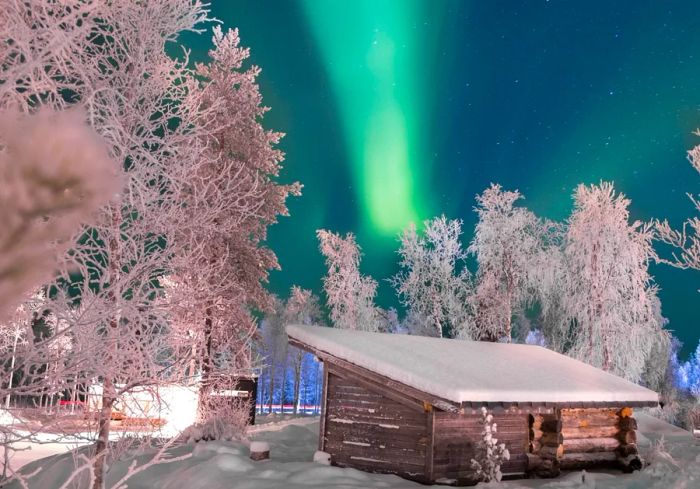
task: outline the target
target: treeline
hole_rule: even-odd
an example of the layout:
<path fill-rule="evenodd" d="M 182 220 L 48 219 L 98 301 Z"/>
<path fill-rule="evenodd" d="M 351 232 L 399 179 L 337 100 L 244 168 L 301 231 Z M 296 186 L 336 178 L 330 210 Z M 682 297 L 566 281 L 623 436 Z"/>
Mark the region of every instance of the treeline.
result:
<path fill-rule="evenodd" d="M 665 221 L 641 222 L 630 220 L 630 200 L 615 190 L 612 183 L 602 182 L 597 185 L 578 185 L 573 195 L 573 211 L 563 223 L 541 218 L 522 205 L 523 194 L 492 185 L 476 197 L 477 223 L 470 242 L 462 243 L 462 221 L 441 216 L 425 221 L 420 228 L 412 224 L 399 235 L 399 272 L 389 280 L 406 312 L 402 315 L 395 309 L 384 310 L 375 305 L 377 281 L 360 272 L 361 251 L 352 232 L 344 236 L 321 229 L 317 234 L 328 269 L 322 283 L 332 325 L 342 328 L 423 335 L 467 340 L 535 343 L 573 357 L 660 392 L 665 403 L 665 416 L 682 425 L 697 401 L 690 386 L 697 384 L 697 353 L 688 363 L 678 361 L 678 342 L 667 328 L 668 320 L 663 316 L 656 283 L 648 268 L 652 261 L 691 268 L 699 245 L 692 232 L 675 233 Z M 653 246 L 656 240 L 681 248 L 680 259 L 662 259 Z M 477 266 L 472 270 L 469 265 L 470 258 Z"/>

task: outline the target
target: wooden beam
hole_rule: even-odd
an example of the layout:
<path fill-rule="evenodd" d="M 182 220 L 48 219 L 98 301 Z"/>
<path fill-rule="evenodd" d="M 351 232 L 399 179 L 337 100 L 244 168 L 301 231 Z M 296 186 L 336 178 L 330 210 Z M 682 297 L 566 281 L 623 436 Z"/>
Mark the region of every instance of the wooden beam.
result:
<path fill-rule="evenodd" d="M 318 446 L 320 451 L 325 451 L 326 428 L 327 418 L 327 408 L 328 404 L 327 399 L 329 377 L 328 366 L 324 362 L 323 367 L 323 376 L 321 410 L 319 433 L 319 444 Z"/>
<path fill-rule="evenodd" d="M 428 483 L 432 483 L 434 480 L 434 457 L 435 435 L 435 410 L 431 410 L 427 415 L 427 434 L 428 438 L 426 450 L 426 461 L 425 474 Z"/>

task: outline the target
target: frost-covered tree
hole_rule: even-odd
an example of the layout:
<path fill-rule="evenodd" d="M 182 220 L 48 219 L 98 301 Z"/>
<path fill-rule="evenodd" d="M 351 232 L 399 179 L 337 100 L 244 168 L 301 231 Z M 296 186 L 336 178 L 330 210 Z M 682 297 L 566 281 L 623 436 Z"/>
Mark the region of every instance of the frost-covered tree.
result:
<path fill-rule="evenodd" d="M 178 357 L 167 328 L 170 312 L 165 302 L 159 301 L 159 277 L 174 271 L 211 277 L 213 272 L 192 262 L 181 271 L 173 257 L 181 257 L 189 243 L 178 231 L 188 204 L 182 174 L 214 159 L 246 158 L 249 145 L 228 149 L 226 137 L 240 121 L 224 111 L 231 99 L 256 104 L 255 93 L 246 89 L 244 96 L 225 98 L 221 94 L 229 78 L 216 83 L 213 72 L 223 66 L 222 72 L 236 65 L 233 49 L 216 49 L 227 59 L 214 61 L 211 69 L 191 70 L 187 57 L 175 59 L 166 54 L 166 45 L 175 43 L 181 32 L 195 29 L 207 20 L 207 11 L 199 0 L 157 0 L 146 2 L 59 2 L 40 0 L 33 2 L 10 2 L 0 15 L 0 35 L 4 41 L 0 59 L 3 82 L 0 86 L 0 108 L 14 107 L 28 114 L 45 107 L 58 111 L 80 105 L 91 128 L 105 141 L 109 158 L 119 163 L 120 200 L 102 208 L 88 229 L 72 245 L 44 307 L 58 319 L 52 335 L 30 344 L 31 350 L 23 354 L 24 392 L 30 392 L 41 377 L 30 361 L 57 366 L 50 375 L 62 380 L 72 378 L 87 383 L 99 378 L 102 389 L 94 463 L 94 488 L 103 488 L 112 407 L 119 397 L 132 389 L 152 387 L 173 379 L 183 359 Z M 258 281 L 259 270 L 268 268 L 273 258 L 252 253 L 231 254 L 231 260 L 242 262 L 237 271 L 242 280 Z M 49 347 L 69 336 L 79 339 L 82 345 L 66 359 L 57 358 L 60 349 Z M 219 307 L 240 311 L 254 299 L 243 293 Z M 234 240 L 262 239 L 265 225 L 241 227 L 250 234 L 235 235 Z M 248 220 L 265 223 L 267 208 L 256 206 Z M 269 175 L 275 173 L 275 157 L 260 157 Z M 235 359 L 230 353 L 216 357 L 219 364 L 231 364 Z M 280 201 L 279 189 L 271 187 L 271 200 Z M 251 133 L 238 139 L 258 142 L 258 136 Z M 234 43 L 233 36 L 218 36 L 228 46 Z M 254 187 L 261 183 L 260 172 L 251 177 Z M 245 178 L 241 173 L 234 173 L 231 185 Z M 254 126 L 240 124 L 240 132 L 250 131 Z M 34 140 L 38 148 L 52 138 Z M 238 80 L 250 84 L 251 73 Z M 73 154 L 64 150 L 66 159 Z"/>
<path fill-rule="evenodd" d="M 698 399 L 700 399 L 700 342 L 696 349 L 687 361 L 680 363 L 676 372 L 679 387 L 689 392 Z"/>
<path fill-rule="evenodd" d="M 563 305 L 573 333 L 569 354 L 593 365 L 636 382 L 642 378 L 645 366 L 664 332 L 655 309 L 657 291 L 647 267 L 653 256 L 651 226 L 640 222 L 629 222 L 629 201 L 624 195 L 616 193 L 612 184 L 603 182 L 599 185 L 579 186 L 574 193 L 574 210 L 569 219 L 564 244 L 565 276 L 561 285 L 563 290 Z"/>
<path fill-rule="evenodd" d="M 322 325 L 323 319 L 318 297 L 313 294 L 310 290 L 306 290 L 293 285 L 285 305 L 284 316 L 284 324 L 291 324 L 316 325 Z M 288 346 L 288 362 L 291 369 L 293 386 L 293 413 L 297 413 L 300 398 L 302 378 L 302 371 L 305 361 L 310 354 L 296 347 Z"/>
<path fill-rule="evenodd" d="M 16 368 L 18 350 L 26 346 L 32 335 L 32 330 L 31 326 L 37 303 L 42 301 L 42 297 L 41 293 L 37 293 L 33 297 L 21 304 L 7 320 L 0 324 L 0 346 L 1 358 L 5 360 L 9 359 L 9 365 L 4 365 L 6 378 L 0 384 L 7 382 L 3 390 L 6 393 L 4 405 L 6 410 L 10 408 L 11 397 L 14 380 L 16 373 Z"/>
<path fill-rule="evenodd" d="M 265 287 L 269 271 L 279 268 L 274 252 L 265 245 L 268 227 L 276 222 L 279 216 L 287 215 L 286 199 L 290 194 L 299 195 L 299 184 L 284 185 L 277 180 L 284 154 L 275 146 L 283 134 L 265 130 L 261 122 L 268 109 L 263 106 L 257 79 L 260 69 L 255 66 L 244 68 L 250 50 L 241 47 L 237 30 L 224 32 L 216 26 L 213 38 L 214 48 L 209 51 L 210 62 L 197 65 L 196 74 L 202 82 L 200 105 L 209 107 L 207 123 L 211 129 L 203 134 L 199 144 L 205 149 L 196 164 L 178 167 L 183 171 L 172 176 L 178 183 L 178 199 L 184 203 L 176 229 L 175 240 L 184 250 L 173 262 L 178 278 L 198 300 L 202 345 L 197 349 L 201 365 L 200 420 L 217 414 L 210 391 L 218 388 L 227 389 L 239 375 L 250 375 L 253 364 L 249 344 L 256 327 L 250 311 L 268 309 L 273 303 Z"/>
<path fill-rule="evenodd" d="M 398 333 L 402 331 L 402 327 L 398 312 L 396 308 L 390 307 L 385 313 L 385 320 L 383 325 L 380 330 L 381 332 L 390 333 Z"/>
<path fill-rule="evenodd" d="M 284 302 L 275 297 L 273 307 L 265 316 L 260 326 L 262 340 L 261 344 L 264 361 L 264 373 L 268 383 L 267 387 L 268 401 L 268 412 L 272 413 L 275 395 L 279 391 L 284 393 L 284 385 L 286 378 L 288 343 L 287 335 L 285 331 L 284 308 Z"/>
<path fill-rule="evenodd" d="M 565 279 L 566 267 L 564 256 L 563 243 L 566 231 L 565 226 L 560 223 L 547 220 L 542 220 L 539 236 L 542 245 L 533 254 L 529 269 L 529 275 L 532 297 L 537 312 L 536 327 L 548 348 L 564 353 L 571 344 L 571 328 L 563 304 L 564 293 L 561 285 Z"/>
<path fill-rule="evenodd" d="M 471 278 L 465 263 L 466 254 L 460 242 L 462 221 L 458 220 L 449 220 L 444 216 L 425 221 L 423 230 L 420 234 L 413 223 L 400 235 L 399 262 L 402 270 L 390 280 L 401 301 L 407 308 L 412 319 L 410 330 L 415 334 L 420 332 L 429 336 L 444 337 L 457 336 L 474 340 L 474 329 L 470 304 Z M 426 323 L 419 329 L 412 324 L 418 319 Z"/>
<path fill-rule="evenodd" d="M 481 407 L 482 425 L 481 439 L 476 446 L 477 458 L 471 460 L 471 465 L 475 472 L 476 477 L 480 480 L 485 482 L 500 481 L 502 477 L 501 468 L 502 464 L 510 459 L 510 454 L 504 443 L 498 443 L 497 434 L 497 424 L 486 408 Z"/>
<path fill-rule="evenodd" d="M 349 233 L 343 238 L 338 234 L 324 230 L 317 230 L 320 250 L 325 258 L 327 270 L 323 283 L 331 320 L 335 327 L 343 329 L 353 329 L 367 331 L 378 331 L 382 323 L 381 311 L 374 304 L 377 286 L 377 282 L 371 277 L 362 275 L 359 270 L 361 252 L 353 234 Z"/>
<path fill-rule="evenodd" d="M 666 220 L 656 223 L 657 236 L 661 241 L 674 247 L 677 251 L 670 260 L 664 259 L 660 261 L 680 268 L 700 270 L 700 217 L 696 216 L 689 219 L 685 222 L 680 230 L 674 230 Z M 700 172 L 700 144 L 688 151 L 688 158 L 694 169 Z M 700 196 L 688 193 L 688 196 L 692 202 L 697 212 L 700 213 Z M 700 130 L 696 130 L 695 134 L 700 136 Z"/>
<path fill-rule="evenodd" d="M 309 360 L 309 354 L 288 344 L 288 339 L 285 328 L 288 324 L 320 325 L 324 324 L 318 297 L 308 290 L 293 285 L 287 300 L 283 301 L 275 297 L 274 308 L 266 313 L 261 324 L 261 345 L 262 349 L 264 378 L 267 383 L 267 392 L 268 412 L 272 412 L 274 401 L 277 396 L 282 403 L 287 397 L 287 390 L 291 384 L 291 391 L 289 396 L 293 401 L 295 414 L 300 399 L 303 380 L 304 366 Z"/>
<path fill-rule="evenodd" d="M 501 340 L 512 341 L 512 323 L 514 315 L 524 310 L 533 297 L 533 279 L 532 266 L 543 245 L 543 223 L 529 210 L 515 205 L 517 201 L 524 197 L 517 191 L 505 191 L 498 185 L 493 184 L 477 197 L 476 211 L 478 219 L 473 239 L 467 250 L 476 257 L 478 265 L 476 290 L 474 299 L 477 309 L 476 323 L 481 338 L 493 341 Z"/>

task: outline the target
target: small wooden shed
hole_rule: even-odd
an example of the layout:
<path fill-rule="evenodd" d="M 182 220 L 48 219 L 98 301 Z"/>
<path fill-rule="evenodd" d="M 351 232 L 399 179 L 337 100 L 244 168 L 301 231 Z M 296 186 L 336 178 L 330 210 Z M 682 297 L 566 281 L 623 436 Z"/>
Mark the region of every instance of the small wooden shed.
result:
<path fill-rule="evenodd" d="M 497 424 L 497 437 L 510 451 L 511 459 L 501 467 L 505 479 L 529 476 L 554 477 L 563 469 L 618 467 L 626 471 L 641 468 L 636 443 L 636 423 L 632 415 L 635 407 L 658 406 L 658 395 L 652 391 L 583 363 L 539 346 L 468 341 L 343 330 L 322 327 L 290 325 L 287 329 L 290 343 L 314 354 L 324 363 L 324 383 L 318 449 L 330 453 L 332 465 L 355 468 L 371 472 L 396 474 L 405 478 L 431 484 L 471 485 L 478 482 L 470 465 L 482 433 L 481 408 L 485 407 L 492 413 Z"/>

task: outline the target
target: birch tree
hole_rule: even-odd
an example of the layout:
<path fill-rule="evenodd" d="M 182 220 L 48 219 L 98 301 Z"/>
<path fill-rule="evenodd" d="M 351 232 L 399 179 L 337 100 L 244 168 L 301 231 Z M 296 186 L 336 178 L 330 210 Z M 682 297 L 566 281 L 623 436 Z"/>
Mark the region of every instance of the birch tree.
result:
<path fill-rule="evenodd" d="M 491 184 L 477 199 L 476 211 L 478 219 L 473 239 L 467 250 L 476 257 L 478 265 L 475 301 L 477 312 L 477 325 L 481 338 L 491 341 L 504 340 L 510 342 L 512 338 L 512 323 L 514 315 L 523 311 L 533 298 L 533 289 L 532 264 L 542 245 L 542 223 L 533 213 L 526 209 L 515 205 L 523 196 L 517 191 L 503 191 L 500 185 Z"/>
<path fill-rule="evenodd" d="M 663 242 L 671 246 L 676 250 L 673 254 L 671 259 L 662 259 L 661 261 L 665 263 L 679 268 L 700 270 L 700 217 L 696 216 L 688 219 L 683 225 L 680 230 L 673 229 L 667 220 L 656 222 L 657 237 Z M 688 160 L 696 171 L 700 172 L 700 145 L 697 145 L 688 152 Z M 700 195 L 694 195 L 688 192 L 688 196 L 694 206 L 696 211 L 700 214 Z M 695 134 L 700 136 L 700 130 L 696 130 Z"/>
<path fill-rule="evenodd" d="M 323 284 L 332 323 L 336 328 L 369 331 L 378 331 L 382 323 L 381 313 L 374 303 L 378 283 L 371 277 L 362 275 L 359 270 L 361 252 L 353 234 L 349 232 L 344 238 L 338 234 L 324 230 L 318 230 L 317 235 L 320 245 L 320 250 L 325 258 L 327 268 L 327 272 L 323 280 Z"/>
<path fill-rule="evenodd" d="M 285 324 L 322 325 L 322 313 L 320 307 L 318 298 L 309 290 L 302 289 L 297 286 L 293 286 L 290 291 L 290 294 L 286 302 L 284 317 Z M 294 346 L 288 346 L 288 359 L 292 370 L 293 380 L 293 411 L 295 415 L 298 410 L 301 389 L 302 377 L 302 371 L 305 359 L 312 355 Z"/>
<path fill-rule="evenodd" d="M 640 380 L 649 357 L 664 332 L 655 313 L 656 287 L 648 270 L 649 261 L 653 258 L 651 225 L 637 221 L 629 223 L 629 201 L 624 195 L 616 193 L 611 183 L 602 182 L 598 185 L 579 185 L 574 194 L 574 211 L 569 219 L 564 244 L 564 257 L 567 269 L 562 287 L 564 291 L 563 306 L 572 325 L 573 337 L 569 354 L 602 369 L 636 382 Z"/>
<path fill-rule="evenodd" d="M 58 110 L 81 105 L 92 128 L 105 140 L 110 158 L 118 163 L 121 185 L 120 200 L 101 208 L 92 227 L 84 230 L 58 268 L 57 291 L 45 306 L 68 326 L 56 330 L 54 336 L 32 346 L 36 351 L 51 343 L 58 342 L 81 326 L 84 357 L 73 356 L 68 365 L 57 360 L 60 375 L 83 375 L 86 382 L 99 377 L 103 386 L 94 461 L 94 489 L 104 487 L 105 462 L 110 430 L 111 409 L 118 397 L 134 388 L 153 386 L 165 380 L 176 359 L 171 357 L 165 327 L 167 315 L 155 305 L 158 277 L 168 270 L 170 257 L 177 253 L 177 241 L 167 232 L 172 229 L 173 213 L 181 210 L 176 183 L 168 175 L 177 174 L 176 167 L 194 164 L 203 152 L 204 133 L 214 129 L 207 124 L 209 108 L 200 103 L 199 81 L 189 69 L 187 56 L 177 61 L 166 54 L 166 44 L 174 42 L 182 31 L 193 30 L 208 17 L 200 1 L 180 0 L 158 0 L 140 3 L 54 2 L 48 0 L 29 3 L 11 2 L 0 16 L 0 36 L 5 40 L 0 55 L 4 83 L 0 87 L 0 105 L 31 113 L 43 106 Z"/>
<path fill-rule="evenodd" d="M 41 296 L 37 296 L 26 301 L 19 306 L 6 322 L 0 323 L 0 345 L 3 360 L 9 359 L 9 365 L 5 365 L 6 379 L 5 396 L 4 407 L 9 410 L 10 406 L 14 378 L 16 371 L 17 356 L 18 352 L 26 346 L 32 335 L 31 323 L 34 317 L 37 300 L 41 300 Z"/>
<path fill-rule="evenodd" d="M 475 335 L 470 304 L 471 279 L 465 263 L 466 253 L 463 249 L 460 241 L 462 221 L 456 220 L 448 220 L 444 215 L 424 222 L 424 230 L 419 234 L 413 223 L 400 235 L 400 247 L 398 251 L 402 270 L 390 280 L 403 304 L 407 309 L 411 319 L 407 324 L 412 333 L 423 333 L 430 336 L 443 337 L 457 336 L 475 340 Z M 415 324 L 422 321 L 426 323 L 418 329 Z"/>
<path fill-rule="evenodd" d="M 286 377 L 286 367 L 288 344 L 287 336 L 285 331 L 284 310 L 284 302 L 275 297 L 272 312 L 267 313 L 261 325 L 263 354 L 265 358 L 264 362 L 268 383 L 268 413 L 272 413 L 276 390 L 281 390 L 281 402 L 283 405 L 284 391 L 284 385 L 280 388 L 279 384 L 283 384 Z"/>
<path fill-rule="evenodd" d="M 561 285 L 564 281 L 567 273 L 563 245 L 566 229 L 564 224 L 543 219 L 540 237 L 542 241 L 541 245 L 532 256 L 529 269 L 531 285 L 538 311 L 537 326 L 545 341 L 547 347 L 561 353 L 565 353 L 570 346 L 572 339 L 571 325 L 564 308 L 563 300 L 564 292 Z"/>

